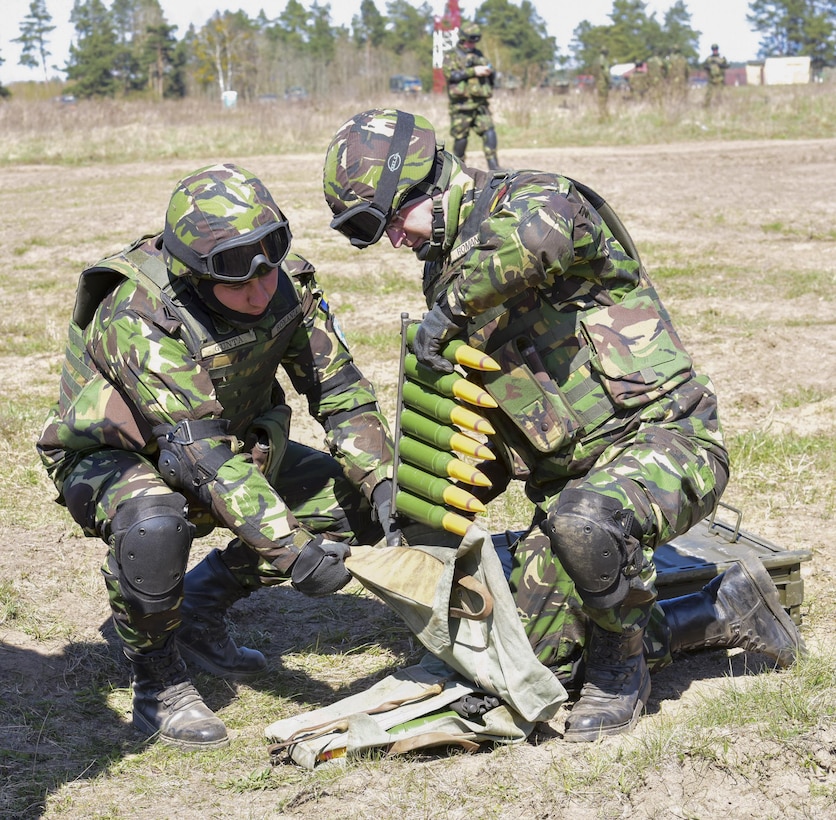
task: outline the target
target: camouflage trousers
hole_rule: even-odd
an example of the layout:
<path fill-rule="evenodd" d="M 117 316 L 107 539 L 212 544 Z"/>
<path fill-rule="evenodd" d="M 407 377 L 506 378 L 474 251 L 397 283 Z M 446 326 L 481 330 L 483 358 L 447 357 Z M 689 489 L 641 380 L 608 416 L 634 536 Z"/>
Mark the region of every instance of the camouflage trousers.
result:
<path fill-rule="evenodd" d="M 102 450 L 84 457 L 63 481 L 62 491 L 68 510 L 87 536 L 101 538 L 110 546 L 102 568 L 117 634 L 128 647 L 138 650 L 159 646 L 179 624 L 179 604 L 171 609 L 151 615 L 138 611 L 126 602 L 119 584 L 119 569 L 111 534 L 111 523 L 119 505 L 130 499 L 146 496 L 168 495 L 174 492 L 162 479 L 152 462 L 138 453 L 116 450 Z M 311 532 L 327 534 L 334 540 L 351 540 L 373 543 L 381 536 L 379 528 L 372 520 L 370 506 L 360 491 L 348 482 L 338 462 L 328 454 L 295 442 L 290 442 L 274 487 L 301 525 Z M 245 592 L 286 581 L 289 577 L 237 537 L 220 553 L 224 562 Z M 211 514 L 196 503 L 189 503 L 187 515 L 197 537 L 208 535 L 216 526 Z"/>
<path fill-rule="evenodd" d="M 651 667 L 656 668 L 669 662 L 669 634 L 661 608 L 657 605 L 656 572 L 653 560 L 653 550 L 689 530 L 714 509 L 728 481 L 728 456 L 723 444 L 714 393 L 686 389 L 687 384 L 658 406 L 645 409 L 643 423 L 610 442 L 587 473 L 567 481 L 555 481 L 527 491 L 537 506 L 535 525 L 515 550 L 515 563 L 511 581 L 525 625 L 537 654 L 548 659 L 547 665 L 559 667 L 576 662 L 585 640 L 586 625 L 592 620 L 606 630 L 619 632 L 632 627 L 645 627 L 645 650 Z M 629 579 L 628 596 L 618 608 L 597 610 L 584 606 L 568 574 L 550 552 L 550 542 L 537 525 L 558 505 L 562 490 L 569 489 L 616 500 L 623 509 L 631 511 L 642 535 L 640 571 Z"/>
<path fill-rule="evenodd" d="M 485 134 L 495 127 L 490 111 L 488 103 L 484 102 L 472 108 L 450 108 L 450 115 L 451 124 L 450 133 L 454 140 L 462 140 L 467 138 L 471 130 L 481 137 L 483 142 L 483 149 L 486 160 L 497 160 L 497 150 L 495 146 L 488 145 L 485 140 Z"/>
<path fill-rule="evenodd" d="M 517 610 L 535 655 L 546 666 L 553 670 L 565 685 L 578 680 L 589 627 L 591 622 L 570 578 L 552 552 L 549 539 L 537 526 L 523 536 L 513 549 L 513 563 L 509 584 L 517 605 Z M 655 603 L 650 610 L 644 637 L 645 656 L 651 672 L 660 669 L 672 662 L 670 650 L 670 634 L 662 608 Z"/>

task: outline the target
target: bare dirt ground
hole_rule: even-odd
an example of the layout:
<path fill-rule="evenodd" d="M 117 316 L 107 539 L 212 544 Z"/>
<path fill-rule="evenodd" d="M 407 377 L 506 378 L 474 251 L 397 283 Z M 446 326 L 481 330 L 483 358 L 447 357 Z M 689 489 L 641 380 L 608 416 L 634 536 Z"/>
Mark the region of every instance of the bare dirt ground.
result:
<path fill-rule="evenodd" d="M 805 740 L 804 750 L 765 743 L 745 725 L 730 726 L 723 746 L 741 765 L 673 755 L 626 786 L 603 793 L 595 786 L 607 767 L 561 739 L 561 716 L 525 745 L 466 756 L 352 764 L 329 777 L 285 769 L 253 775 L 254 759 L 266 766 L 264 698 L 282 696 L 285 709 L 323 705 L 339 690 L 414 655 L 414 647 L 377 602 L 358 596 L 352 587 L 315 607 L 290 590 L 272 589 L 236 607 L 236 628 L 266 649 L 273 675 L 254 691 L 200 680 L 208 700 L 229 722 L 234 744 L 222 766 L 212 770 L 163 752 L 138 763 L 142 745 L 130 726 L 127 674 L 107 625 L 108 612 L 100 574 L 103 545 L 84 538 L 56 505 L 30 449 L 58 383 L 63 336 L 78 273 L 84 264 L 159 226 L 174 181 L 215 157 L 192 157 L 184 161 L 104 167 L 12 167 L 0 169 L 0 246 L 11 273 L 2 281 L 0 320 L 8 344 L 0 358 L 4 413 L 34 406 L 15 430 L 28 436 L 26 448 L 3 447 L 8 466 L 4 491 L 0 576 L 18 613 L 0 619 L 0 785 L 0 816 L 163 818 L 246 817 L 601 818 L 836 817 L 836 728 L 824 720 Z M 499 158 L 509 166 L 559 170 L 603 192 L 628 226 L 699 367 L 714 378 L 728 437 L 766 432 L 833 437 L 836 411 L 836 139 L 815 141 L 700 143 L 640 147 L 504 151 Z M 391 409 L 399 312 L 420 315 L 419 270 L 410 254 L 381 247 L 357 253 L 328 228 L 320 190 L 321 155 L 235 157 L 267 182 L 290 217 L 297 249 L 313 261 L 351 339 L 392 331 L 391 352 L 360 342 L 356 355 Z M 744 511 L 744 527 L 786 548 L 810 550 L 814 558 L 802 568 L 805 586 L 804 635 L 812 652 L 827 654 L 836 634 L 834 500 L 805 481 L 805 461 L 788 454 L 781 484 L 764 477 L 762 492 L 752 494 L 733 476 L 725 500 Z M 718 651 L 684 658 L 656 676 L 648 714 L 630 738 L 612 738 L 603 745 L 613 762 L 630 743 L 653 744 L 660 731 L 714 692 L 762 677 L 741 653 Z M 409 297 L 380 287 L 392 270 L 415 284 Z M 27 805 L 12 801 L 26 777 L 39 784 Z M 319 441 L 300 408 L 298 434 Z M 371 643 L 390 653 L 380 666 L 369 660 Z M 36 339 L 36 350 L 23 354 L 10 342 Z M 292 700 L 304 686 L 306 699 Z"/>

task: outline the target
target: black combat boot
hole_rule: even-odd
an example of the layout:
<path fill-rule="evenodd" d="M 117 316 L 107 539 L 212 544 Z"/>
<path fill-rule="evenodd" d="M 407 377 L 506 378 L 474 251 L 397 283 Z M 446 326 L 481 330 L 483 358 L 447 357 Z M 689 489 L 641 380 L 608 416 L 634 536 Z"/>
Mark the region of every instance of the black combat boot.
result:
<path fill-rule="evenodd" d="M 182 624 L 175 635 L 182 655 L 186 662 L 214 675 L 233 680 L 251 679 L 265 670 L 266 661 L 262 653 L 256 650 L 237 646 L 229 634 L 225 618 L 226 611 L 233 603 L 249 594 L 232 574 L 224 563 L 218 550 L 214 550 L 184 576 L 184 599 L 180 609 Z"/>
<path fill-rule="evenodd" d="M 468 141 L 468 137 L 458 138 L 454 140 L 453 149 L 453 153 L 458 159 L 464 160 Z"/>
<path fill-rule="evenodd" d="M 124 650 L 133 667 L 133 726 L 149 737 L 158 733 L 160 741 L 189 750 L 211 749 L 228 745 L 228 736 L 224 724 L 205 704 L 190 680 L 185 665 L 177 650 L 176 644 L 171 637 L 163 648 L 147 652 L 139 652 L 129 649 Z"/>
<path fill-rule="evenodd" d="M 578 701 L 573 707 L 565 725 L 564 739 L 568 741 L 594 741 L 604 736 L 631 730 L 636 723 L 649 698 L 651 686 L 650 677 L 643 650 L 643 627 L 634 627 L 622 633 L 609 632 L 592 623 L 586 655 L 585 681 Z"/>
<path fill-rule="evenodd" d="M 789 667 L 798 657 L 806 654 L 806 648 L 796 626 L 781 605 L 774 583 L 759 559 L 752 557 L 734 563 L 727 571 L 713 579 L 699 592 L 659 602 L 671 632 L 671 651 L 738 647 L 765 655 L 781 667 Z"/>

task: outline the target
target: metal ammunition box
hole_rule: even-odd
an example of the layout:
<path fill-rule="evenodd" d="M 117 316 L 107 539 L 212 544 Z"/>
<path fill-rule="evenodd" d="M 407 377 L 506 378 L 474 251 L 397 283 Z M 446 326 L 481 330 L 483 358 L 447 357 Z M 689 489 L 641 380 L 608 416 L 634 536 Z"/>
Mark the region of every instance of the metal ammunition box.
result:
<path fill-rule="evenodd" d="M 776 585 L 781 603 L 797 625 L 801 625 L 801 610 L 804 588 L 800 565 L 812 559 L 811 551 L 804 549 L 784 549 L 760 537 L 741 529 L 742 515 L 740 511 L 722 503 L 718 512 L 700 522 L 688 532 L 656 550 L 653 558 L 658 572 L 657 584 L 660 600 L 700 590 L 708 580 L 725 571 L 731 564 L 747 554 L 754 554 L 760 559 Z M 735 518 L 731 524 L 719 520 L 719 516 Z"/>

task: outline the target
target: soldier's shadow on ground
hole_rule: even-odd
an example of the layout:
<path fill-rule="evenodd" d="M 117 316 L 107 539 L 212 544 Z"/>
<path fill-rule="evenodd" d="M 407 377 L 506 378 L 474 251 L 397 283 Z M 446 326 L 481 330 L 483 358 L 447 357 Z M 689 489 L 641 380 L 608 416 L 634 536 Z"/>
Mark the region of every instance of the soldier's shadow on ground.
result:
<path fill-rule="evenodd" d="M 43 815 L 49 795 L 66 783 L 97 777 L 125 756 L 140 752 L 149 741 L 131 726 L 130 668 L 109 618 L 99 628 L 105 641 L 68 643 L 50 652 L 42 643 L 22 633 L 6 630 L 0 651 L 0 817 L 33 818 Z M 423 651 L 394 613 L 380 602 L 359 593 L 359 585 L 327 598 L 311 599 L 286 586 L 265 589 L 230 610 L 230 630 L 239 643 L 261 649 L 268 660 L 268 671 L 246 684 L 254 688 L 298 701 L 303 708 L 315 708 L 365 687 L 396 668 L 415 662 Z M 345 693 L 299 669 L 300 664 L 286 668 L 281 661 L 284 653 L 330 655 L 366 651 L 376 651 L 383 647 L 393 652 L 393 666 L 367 678 L 349 681 Z M 217 712 L 236 698 L 237 685 L 197 672 L 192 678 L 210 708 Z"/>

